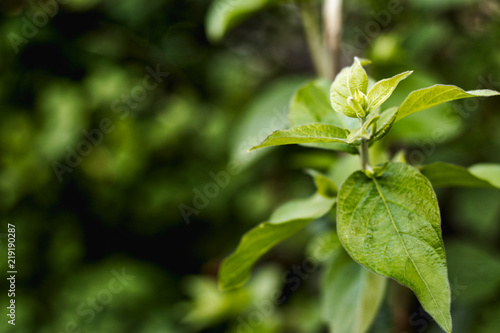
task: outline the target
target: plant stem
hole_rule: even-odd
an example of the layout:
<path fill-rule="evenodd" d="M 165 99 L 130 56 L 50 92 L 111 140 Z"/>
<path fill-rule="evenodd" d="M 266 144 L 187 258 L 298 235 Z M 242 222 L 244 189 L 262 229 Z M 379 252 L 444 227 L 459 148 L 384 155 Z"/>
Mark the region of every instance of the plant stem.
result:
<path fill-rule="evenodd" d="M 333 80 L 334 72 L 334 64 L 333 59 L 327 47 L 321 30 L 319 10 L 318 9 L 313 2 L 304 2 L 300 4 L 302 20 L 313 63 L 318 76 Z"/>
<path fill-rule="evenodd" d="M 361 169 L 364 170 L 371 169 L 369 159 L 368 140 L 363 138 L 361 141 L 360 151 Z M 365 121 L 365 119 L 359 119 L 360 125 L 362 128 Z"/>
<path fill-rule="evenodd" d="M 367 170 L 367 168 L 370 168 L 369 159 L 368 143 L 366 139 L 362 139 L 362 144 L 361 142 L 360 150 L 361 166 L 362 170 Z"/>

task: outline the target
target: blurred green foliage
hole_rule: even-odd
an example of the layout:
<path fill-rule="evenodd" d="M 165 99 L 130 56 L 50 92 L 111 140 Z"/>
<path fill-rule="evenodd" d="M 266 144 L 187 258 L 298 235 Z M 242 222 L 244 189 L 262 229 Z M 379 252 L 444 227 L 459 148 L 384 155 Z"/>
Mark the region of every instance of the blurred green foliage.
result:
<path fill-rule="evenodd" d="M 345 179 L 356 160 L 325 151 L 294 147 L 245 153 L 260 138 L 251 135 L 288 126 L 285 116 L 290 95 L 306 79 L 314 76 L 295 3 L 275 3 L 245 19 L 216 44 L 208 43 L 204 27 L 210 1 L 69 0 L 55 10 L 29 39 L 23 31 L 43 9 L 38 1 L 5 1 L 0 4 L 0 135 L 0 237 L 5 235 L 7 222 L 16 225 L 17 290 L 16 294 L 17 326 L 8 325 L 4 314 L 0 324 L 1 332 L 146 332 L 323 332 L 317 294 L 320 267 L 308 274 L 294 272 L 306 255 L 300 251 L 308 241 L 332 228 L 332 217 L 317 222 L 267 255 L 257 274 L 244 289 L 223 295 L 216 287 L 216 272 L 221 259 L 232 250 L 242 232 L 265 220 L 274 207 L 290 198 L 308 196 L 314 187 L 302 170 L 311 167 L 330 173 L 337 182 Z M 479 88 L 500 89 L 500 4 L 493 0 L 400 1 L 401 12 L 367 33 L 366 23 L 377 22 L 377 14 L 386 9 L 388 2 L 380 0 L 345 1 L 342 64 L 350 63 L 353 55 L 373 59 L 370 76 L 379 79 L 414 67 L 415 75 L 401 83 L 390 103 L 398 103 L 411 90 L 440 82 L 455 84 L 467 90 Z M 500 197 L 497 190 L 446 189 L 438 192 L 450 268 L 450 281 L 464 287 L 454 294 L 453 318 L 457 318 L 457 332 L 498 332 L 499 284 Z M 500 163 L 500 117 L 497 99 L 457 102 L 407 117 L 389 134 L 388 147 L 393 154 L 403 148 L 411 162 L 419 164 L 441 160 L 467 166 L 477 163 Z M 403 315 L 408 331 L 435 330 L 414 299 Z M 90 142 L 90 151 L 58 179 L 53 163 L 67 165 L 72 151 L 84 150 L 83 142 Z M 169 74 L 153 90 L 142 89 L 149 67 Z M 113 127 L 95 146 L 84 133 L 101 128 L 102 119 L 109 119 Z M 372 331 L 385 333 L 392 300 L 386 299 Z M 111 280 L 123 269 L 134 278 L 118 292 L 110 291 Z M 194 208 L 187 221 L 178 208 L 181 203 Z M 222 171 L 231 175 L 223 187 L 215 180 Z M 6 255 L 0 261 L 2 276 L 7 270 Z M 6 237 L 0 238 L 1 253 L 6 253 Z M 25 39 L 13 44 L 12 33 Z M 230 162 L 236 163 L 238 170 L 230 174 Z M 331 170 L 325 170 L 332 160 L 338 161 Z M 198 192 L 207 200 L 196 201 Z"/>

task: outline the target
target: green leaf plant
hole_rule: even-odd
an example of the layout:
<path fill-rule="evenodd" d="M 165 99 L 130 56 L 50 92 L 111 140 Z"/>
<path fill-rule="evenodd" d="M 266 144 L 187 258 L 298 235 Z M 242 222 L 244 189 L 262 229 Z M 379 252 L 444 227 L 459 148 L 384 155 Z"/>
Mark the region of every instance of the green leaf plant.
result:
<path fill-rule="evenodd" d="M 411 114 L 449 101 L 472 97 L 500 95 L 498 91 L 486 90 L 465 91 L 452 85 L 436 85 L 411 92 L 399 107 L 383 108 L 384 103 L 401 82 L 413 73 L 408 71 L 372 84 L 363 66 L 369 61 L 355 58 L 352 65 L 342 69 L 331 84 L 327 80 L 319 79 L 307 83 L 297 90 L 290 103 L 290 129 L 276 131 L 250 150 L 273 146 L 297 144 L 346 152 L 360 157 L 359 169 L 338 184 L 316 171 L 308 171 L 316 183 L 317 192 L 308 198 L 293 200 L 278 208 L 268 221 L 259 225 L 244 235 L 234 253 L 224 260 L 219 270 L 219 280 L 222 290 L 241 286 L 250 276 L 252 267 L 259 258 L 277 244 L 303 229 L 308 224 L 336 209 L 336 234 L 343 247 L 337 246 L 332 257 L 324 263 L 326 267 L 322 285 L 323 313 L 325 320 L 336 333 L 362 333 L 368 331 L 376 315 L 386 291 L 386 278 L 391 278 L 412 290 L 423 307 L 445 332 L 452 332 L 452 321 L 450 312 L 451 296 L 445 251 L 441 231 L 440 211 L 433 187 L 454 186 L 493 188 L 500 188 L 500 165 L 482 164 L 467 168 L 439 162 L 417 168 L 406 163 L 403 157 L 377 165 L 370 165 L 369 148 L 374 142 L 383 138 L 398 121 Z"/>

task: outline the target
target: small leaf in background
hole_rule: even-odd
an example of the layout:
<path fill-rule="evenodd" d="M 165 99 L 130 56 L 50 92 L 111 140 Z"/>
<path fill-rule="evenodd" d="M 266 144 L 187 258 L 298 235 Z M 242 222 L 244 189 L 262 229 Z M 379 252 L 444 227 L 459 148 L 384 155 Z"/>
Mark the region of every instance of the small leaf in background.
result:
<path fill-rule="evenodd" d="M 243 167 L 247 167 L 260 158 L 272 150 L 264 150 L 256 151 L 250 154 L 247 152 L 250 148 L 258 144 L 270 133 L 276 130 L 285 129 L 289 127 L 287 113 L 290 100 L 294 92 L 304 81 L 304 77 L 286 77 L 268 85 L 246 106 L 241 111 L 243 114 L 236 124 L 232 128 L 230 136 L 230 159 Z"/>
<path fill-rule="evenodd" d="M 470 167 L 469 166 L 469 171 L 474 175 L 479 178 L 484 179 L 491 183 L 494 187 L 500 188 L 500 164 L 485 163 L 483 164 L 476 164 Z"/>
<path fill-rule="evenodd" d="M 421 111 L 446 102 L 459 99 L 474 97 L 484 97 L 500 95 L 499 92 L 487 89 L 480 90 L 466 91 L 458 87 L 451 85 L 446 85 L 438 84 L 433 86 L 416 90 L 409 94 L 399 108 L 396 122 L 413 113 Z"/>
<path fill-rule="evenodd" d="M 333 258 L 327 262 L 328 266 L 324 274 L 322 283 L 323 287 L 322 299 L 323 305 L 323 317 L 330 325 L 332 332 L 364 333 L 368 331 L 377 314 L 385 294 L 387 279 L 371 272 L 351 259 L 347 253 L 340 247 L 335 253 Z"/>
<path fill-rule="evenodd" d="M 315 237 L 308 245 L 306 249 L 306 254 L 316 260 L 320 261 L 324 261 L 328 259 L 332 255 L 341 247 L 340 241 L 336 232 L 331 230 L 324 232 L 324 231 Z"/>
<path fill-rule="evenodd" d="M 423 307 L 445 331 L 451 332 L 450 299 L 451 294 L 448 281 L 445 252 L 441 234 L 440 215 L 436 197 L 429 181 L 413 167 L 400 163 L 389 163 L 384 173 L 378 178 L 369 179 L 362 171 L 357 171 L 348 178 L 339 190 L 337 214 L 337 228 L 339 237 L 349 254 L 358 262 L 377 273 L 392 278 L 413 290 Z"/>
<path fill-rule="evenodd" d="M 312 176 L 316 186 L 318 193 L 327 198 L 336 197 L 338 190 L 336 184 L 328 177 L 315 170 L 311 169 L 307 169 L 306 172 L 311 176 Z"/>
<path fill-rule="evenodd" d="M 320 79 L 309 82 L 298 89 L 292 98 L 290 105 L 289 117 L 291 126 L 296 126 L 314 123 L 319 123 L 333 125 L 340 128 L 352 130 L 357 128 L 360 125 L 357 119 L 347 117 L 343 114 L 333 110 L 329 97 L 329 91 L 331 83 L 329 81 Z M 358 153 L 357 149 L 342 143 L 309 143 L 304 145 L 310 147 L 342 151 L 354 154 Z"/>
<path fill-rule="evenodd" d="M 310 220 L 295 220 L 285 223 L 277 224 L 266 222 L 259 225 L 245 234 L 243 236 L 235 252 L 225 259 L 222 264 L 219 271 L 219 285 L 222 290 L 226 290 L 236 288 L 241 286 L 249 279 L 254 263 L 274 246 L 293 235 L 312 221 Z"/>
<path fill-rule="evenodd" d="M 213 42 L 217 42 L 221 40 L 227 32 L 233 28 L 254 13 L 260 10 L 271 2 L 268 0 L 214 0 L 211 4 L 206 17 L 205 27 L 208 39 Z"/>
<path fill-rule="evenodd" d="M 294 127 L 288 130 L 279 130 L 274 132 L 270 135 L 260 144 L 251 148 L 250 150 L 273 146 L 304 143 L 327 143 L 331 142 L 344 143 L 346 142 L 346 134 L 344 130 L 332 125 L 318 124 L 310 124 Z"/>
<path fill-rule="evenodd" d="M 368 93 L 367 97 L 369 102 L 368 108 L 368 112 L 375 109 L 381 105 L 385 101 L 389 98 L 399 83 L 401 81 L 409 76 L 413 71 L 408 71 L 403 73 L 396 75 L 391 78 L 386 79 L 379 81 L 372 87 Z"/>
<path fill-rule="evenodd" d="M 433 187 L 440 187 L 455 186 L 466 187 L 489 188 L 495 188 L 493 184 L 497 183 L 496 187 L 500 188 L 500 165 L 491 164 L 487 165 L 479 165 L 473 166 L 468 169 L 464 167 L 459 166 L 442 162 L 437 162 L 421 167 L 420 172 L 429 179 Z"/>
<path fill-rule="evenodd" d="M 286 223 L 287 221 L 303 219 L 316 219 L 324 215 L 329 211 L 336 200 L 336 198 L 332 197 L 327 198 L 317 193 L 310 197 L 303 199 L 294 199 L 280 206 L 274 211 L 269 220 L 270 223 L 277 224 Z"/>
<path fill-rule="evenodd" d="M 250 276 L 252 267 L 257 260 L 277 244 L 295 234 L 313 220 L 322 216 L 330 210 L 335 202 L 337 198 L 326 198 L 319 194 L 316 194 L 308 198 L 293 200 L 279 207 L 272 215 L 269 222 L 262 223 L 245 234 L 242 238 L 235 252 L 225 259 L 221 265 L 219 272 L 219 286 L 224 290 L 236 288 L 244 284 Z"/>

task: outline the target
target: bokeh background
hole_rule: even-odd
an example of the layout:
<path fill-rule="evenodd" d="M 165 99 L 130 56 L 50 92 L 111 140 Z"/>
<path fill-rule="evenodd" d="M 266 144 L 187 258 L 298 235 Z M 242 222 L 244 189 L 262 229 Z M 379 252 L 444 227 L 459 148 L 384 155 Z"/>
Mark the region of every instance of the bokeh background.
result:
<path fill-rule="evenodd" d="M 207 0 L 126 0 L 0 1 L 0 235 L 2 288 L 0 329 L 5 333 L 116 332 L 152 333 L 181 332 L 327 332 L 321 318 L 318 285 L 321 267 L 297 280 L 292 268 L 301 264 L 309 241 L 322 231 L 313 224 L 302 233 L 276 248 L 260 262 L 251 281 L 241 290 L 222 294 L 217 288 L 216 278 L 219 262 L 233 250 L 243 232 L 265 220 L 277 205 L 291 198 L 310 195 L 314 187 L 303 168 L 326 171 L 334 161 L 348 163 L 342 154 L 294 146 L 245 153 L 249 145 L 279 127 L 285 127 L 288 99 L 302 83 L 316 76 L 305 39 L 297 3 L 276 0 L 248 17 L 217 42 L 207 40 L 205 21 L 211 2 Z M 344 2 L 341 65 L 349 65 L 355 55 L 373 60 L 367 72 L 378 80 L 412 68 L 416 72 L 399 86 L 389 104 L 399 102 L 412 90 L 437 83 L 454 84 L 468 90 L 482 88 L 500 90 L 500 3 L 495 0 L 398 1 L 402 10 L 376 29 L 377 13 L 388 8 L 386 0 L 353 0 Z M 453 314 L 456 332 L 500 332 L 500 190 L 447 189 L 438 191 L 454 296 Z M 408 117 L 396 126 L 383 145 L 392 154 L 403 148 L 410 163 L 419 164 L 440 160 L 467 166 L 480 162 L 500 163 L 500 102 L 498 98 L 453 103 Z M 402 332 L 440 332 L 420 311 L 417 301 L 393 285 L 395 297 L 390 292 L 372 332 L 390 332 L 392 323 Z M 17 285 L 16 292 L 16 326 L 8 325 L 6 315 L 7 223 L 16 224 Z M 260 306 L 274 290 L 283 290 L 283 302 L 268 313 Z"/>

